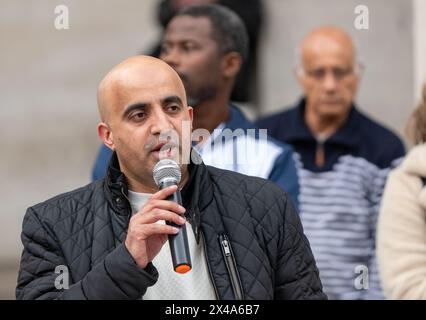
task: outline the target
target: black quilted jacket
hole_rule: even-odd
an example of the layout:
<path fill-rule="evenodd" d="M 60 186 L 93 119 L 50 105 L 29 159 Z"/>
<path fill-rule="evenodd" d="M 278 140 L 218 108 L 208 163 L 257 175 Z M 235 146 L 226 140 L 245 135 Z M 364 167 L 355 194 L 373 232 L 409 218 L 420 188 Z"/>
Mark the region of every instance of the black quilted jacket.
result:
<path fill-rule="evenodd" d="M 182 191 L 185 207 L 197 239 L 204 236 L 205 250 L 210 274 L 218 299 L 325 299 L 315 262 L 308 242 L 304 234 L 297 214 L 284 192 L 274 184 L 265 180 L 201 165 L 190 164 L 190 180 Z M 28 209 L 23 222 L 22 240 L 24 247 L 16 292 L 17 299 L 140 299 L 148 287 L 154 285 L 159 275 L 151 262 L 144 270 L 138 267 L 124 245 L 131 209 L 127 197 L 127 187 L 124 176 L 119 170 L 117 158 L 114 154 L 106 178 L 71 192 L 63 194 Z M 66 266 L 69 271 L 69 289 L 58 287 L 58 277 L 63 276 L 57 266 Z"/>

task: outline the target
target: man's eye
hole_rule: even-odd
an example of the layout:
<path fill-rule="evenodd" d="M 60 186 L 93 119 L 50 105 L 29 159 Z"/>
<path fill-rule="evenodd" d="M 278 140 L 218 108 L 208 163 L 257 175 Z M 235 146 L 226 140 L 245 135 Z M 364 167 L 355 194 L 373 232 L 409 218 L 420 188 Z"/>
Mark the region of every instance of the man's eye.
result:
<path fill-rule="evenodd" d="M 337 68 L 333 70 L 333 72 L 336 78 L 343 78 L 348 75 L 352 73 L 353 69 L 351 68 Z"/>
<path fill-rule="evenodd" d="M 196 47 L 194 46 L 196 45 L 190 44 L 186 44 L 184 45 L 183 46 L 183 50 L 187 52 L 193 51 Z"/>
<path fill-rule="evenodd" d="M 175 105 L 170 105 L 172 106 L 168 106 L 167 108 L 169 112 L 171 112 L 175 113 L 179 111 L 180 110 L 179 106 Z"/>
<path fill-rule="evenodd" d="M 145 118 L 146 116 L 146 114 L 142 112 L 140 112 L 133 114 L 131 117 L 131 119 L 137 120 L 141 120 Z"/>
<path fill-rule="evenodd" d="M 316 70 L 312 70 L 307 73 L 312 77 L 316 79 L 320 79 L 324 77 L 325 75 L 325 70 L 321 69 L 314 69 Z"/>

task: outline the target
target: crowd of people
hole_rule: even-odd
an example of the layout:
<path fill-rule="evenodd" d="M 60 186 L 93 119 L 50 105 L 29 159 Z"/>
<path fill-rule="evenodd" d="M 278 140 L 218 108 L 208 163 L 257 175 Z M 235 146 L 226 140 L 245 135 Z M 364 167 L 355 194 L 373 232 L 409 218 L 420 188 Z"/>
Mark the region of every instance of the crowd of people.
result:
<path fill-rule="evenodd" d="M 357 59 L 356 48 L 350 35 L 339 27 L 321 26 L 308 33 L 299 44 L 296 71 L 303 94 L 294 106 L 283 108 L 282 112 L 259 119 L 254 123 L 248 120 L 235 101 L 247 100 L 248 71 L 257 51 L 249 16 L 232 7 L 233 1 L 203 1 L 182 6 L 179 1 L 162 1 L 159 12 L 164 29 L 160 44 L 151 56 L 137 56 L 127 59 L 112 69 L 101 82 L 98 89 L 98 104 L 101 121 L 97 129 L 103 143 L 93 167 L 93 182 L 87 186 L 29 208 L 24 219 L 22 238 L 24 248 L 16 293 L 19 299 L 357 299 L 426 299 L 426 147 L 426 91 L 408 126 L 410 135 L 417 146 L 405 157 L 405 146 L 396 134 L 362 112 L 355 102 L 363 68 Z M 192 270 L 187 274 L 177 276 L 171 268 L 170 250 L 165 244 L 184 224 L 187 228 L 189 249 L 193 258 Z M 182 172 L 180 185 L 159 191 L 152 178 L 153 167 L 162 156 L 176 159 Z M 68 266 L 70 274 L 70 289 L 55 287 L 55 268 L 59 265 Z M 165 200 L 178 189 L 182 192 L 182 206 Z M 173 131 L 178 137 L 178 145 L 169 143 Z M 260 1 L 250 1 L 259 14 Z M 183 123 L 189 123 L 190 130 L 186 131 Z"/>

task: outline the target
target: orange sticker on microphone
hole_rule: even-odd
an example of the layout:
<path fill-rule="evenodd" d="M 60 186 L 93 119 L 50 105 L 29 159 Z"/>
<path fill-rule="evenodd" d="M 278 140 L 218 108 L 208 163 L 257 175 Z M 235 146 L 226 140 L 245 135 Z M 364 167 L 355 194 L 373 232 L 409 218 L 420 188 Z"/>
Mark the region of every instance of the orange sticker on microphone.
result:
<path fill-rule="evenodd" d="M 188 265 L 180 265 L 175 268 L 175 271 L 180 274 L 184 274 L 191 270 L 191 267 Z"/>

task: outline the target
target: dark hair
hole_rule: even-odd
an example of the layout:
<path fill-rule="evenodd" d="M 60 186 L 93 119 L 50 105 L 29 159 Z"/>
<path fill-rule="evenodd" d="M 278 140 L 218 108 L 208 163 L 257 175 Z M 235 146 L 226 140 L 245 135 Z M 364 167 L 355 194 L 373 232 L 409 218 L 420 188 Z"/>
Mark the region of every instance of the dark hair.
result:
<path fill-rule="evenodd" d="M 415 111 L 413 113 L 408 123 L 407 128 L 408 135 L 411 140 L 416 144 L 425 143 L 426 141 L 426 82 L 423 86 L 421 100 Z"/>
<path fill-rule="evenodd" d="M 210 5 L 198 5 L 190 6 L 178 12 L 176 16 L 206 17 L 210 20 L 213 33 L 211 37 L 215 40 L 223 54 L 231 52 L 236 52 L 240 54 L 244 62 L 248 56 L 248 36 L 246 28 L 240 17 L 233 11 L 221 5 L 215 4 Z"/>

